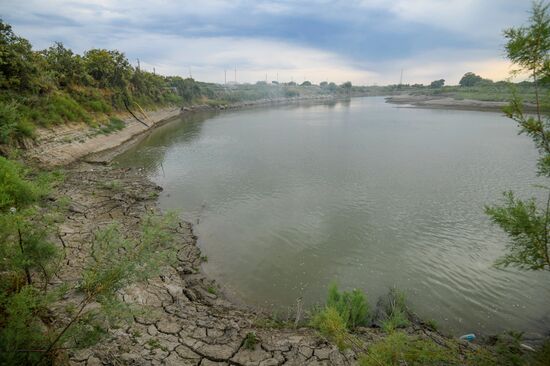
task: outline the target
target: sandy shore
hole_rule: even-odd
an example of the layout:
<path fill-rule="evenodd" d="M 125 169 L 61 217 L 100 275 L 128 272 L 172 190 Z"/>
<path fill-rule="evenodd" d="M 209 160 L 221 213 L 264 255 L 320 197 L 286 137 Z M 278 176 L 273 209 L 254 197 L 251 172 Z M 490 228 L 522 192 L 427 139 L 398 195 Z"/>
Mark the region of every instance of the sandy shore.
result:
<path fill-rule="evenodd" d="M 460 100 L 449 97 L 443 97 L 419 95 L 398 95 L 387 97 L 386 100 L 389 103 L 412 107 L 427 108 L 452 109 L 463 110 L 492 111 L 501 111 L 508 104 L 507 102 L 485 101 L 466 99 Z"/>

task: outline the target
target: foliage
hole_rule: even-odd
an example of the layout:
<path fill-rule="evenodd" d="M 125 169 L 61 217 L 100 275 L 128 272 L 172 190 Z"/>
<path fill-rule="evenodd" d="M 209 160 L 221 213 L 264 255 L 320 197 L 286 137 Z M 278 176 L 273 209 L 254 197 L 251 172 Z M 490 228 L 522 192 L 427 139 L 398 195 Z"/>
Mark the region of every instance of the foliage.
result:
<path fill-rule="evenodd" d="M 431 88 L 442 88 L 444 86 L 445 82 L 445 80 L 444 79 L 440 79 L 438 80 L 432 81 L 430 85 Z"/>
<path fill-rule="evenodd" d="M 506 50 L 508 58 L 522 70 L 530 73 L 535 87 L 535 97 L 536 111 L 535 115 L 526 114 L 521 100 L 516 93 L 509 106 L 504 110 L 507 116 L 517 122 L 520 128 L 520 134 L 526 134 L 532 139 L 539 153 L 538 166 L 538 172 L 540 176 L 550 177 L 550 113 L 541 99 L 540 86 L 550 82 L 550 20 L 549 5 L 545 5 L 541 2 L 534 3 L 529 26 L 507 29 L 504 34 L 507 39 Z M 523 269 L 540 270 L 550 270 L 550 189 L 545 206 L 539 207 L 535 199 L 523 200 L 517 198 L 511 191 L 504 194 L 504 205 L 486 206 L 486 212 L 494 223 L 500 226 L 509 236 L 511 240 L 507 246 L 508 252 L 504 257 L 497 261 L 497 265 L 507 266 L 512 265 Z"/>
<path fill-rule="evenodd" d="M 339 314 L 344 321 L 346 328 L 352 330 L 359 326 L 363 326 L 367 324 L 370 316 L 370 309 L 365 294 L 356 288 L 349 292 L 347 291 L 339 292 L 337 285 L 333 282 L 329 287 L 329 289 L 326 306 L 330 308 L 334 308 Z"/>
<path fill-rule="evenodd" d="M 248 332 L 250 333 L 247 333 L 243 343 L 243 347 L 246 349 L 250 350 L 254 350 L 257 344 L 258 344 L 258 340 L 256 334 L 252 332 Z"/>
<path fill-rule="evenodd" d="M 389 333 L 393 332 L 395 329 L 407 327 L 410 323 L 408 313 L 405 294 L 397 288 L 391 288 L 387 295 L 381 298 L 380 299 L 377 305 L 377 317 L 381 324 L 383 330 Z"/>
<path fill-rule="evenodd" d="M 463 87 L 471 87 L 476 85 L 482 82 L 483 78 L 480 76 L 472 72 L 468 72 L 463 75 L 463 76 L 459 82 L 459 85 Z"/>
<path fill-rule="evenodd" d="M 0 212 L 8 209 L 12 207 L 16 209 L 20 209 L 33 202 L 38 198 L 38 187 L 34 185 L 24 178 L 25 174 L 23 167 L 5 158 L 0 157 Z"/>
<path fill-rule="evenodd" d="M 375 343 L 368 348 L 368 353 L 360 358 L 360 366 L 401 365 L 460 365 L 457 355 L 445 348 L 441 347 L 432 341 L 419 338 L 413 336 L 409 336 L 402 332 L 393 332 L 382 340 Z"/>
<path fill-rule="evenodd" d="M 311 326 L 319 330 L 321 334 L 335 343 L 341 350 L 349 347 L 348 335 L 347 330 L 346 322 L 339 313 L 338 310 L 333 307 L 328 306 L 315 314 L 311 321 Z"/>

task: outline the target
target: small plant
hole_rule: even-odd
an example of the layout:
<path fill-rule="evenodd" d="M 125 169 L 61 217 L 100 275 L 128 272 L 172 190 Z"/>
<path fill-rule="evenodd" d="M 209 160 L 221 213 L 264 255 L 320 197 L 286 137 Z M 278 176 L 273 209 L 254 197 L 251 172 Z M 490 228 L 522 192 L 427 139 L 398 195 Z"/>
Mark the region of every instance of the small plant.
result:
<path fill-rule="evenodd" d="M 201 261 L 206 263 L 207 261 L 208 263 L 208 256 L 206 255 L 201 255 L 200 259 Z"/>
<path fill-rule="evenodd" d="M 326 306 L 335 308 L 344 321 L 347 329 L 353 330 L 358 326 L 366 325 L 370 316 L 370 309 L 365 294 L 359 290 L 355 289 L 350 292 L 345 291 L 339 292 L 337 285 L 334 283 L 329 286 L 328 296 Z"/>
<path fill-rule="evenodd" d="M 381 323 L 382 329 L 386 332 L 390 333 L 399 328 L 405 328 L 410 324 L 406 302 L 405 294 L 396 288 L 391 288 L 387 295 L 379 300 L 378 307 L 378 317 Z"/>
<path fill-rule="evenodd" d="M 458 355 L 447 348 L 443 348 L 432 341 L 406 335 L 404 332 L 394 332 L 386 337 L 382 340 L 370 346 L 366 355 L 361 356 L 360 361 L 360 366 L 376 366 L 407 365 L 411 366 L 416 365 L 420 366 L 429 365 L 461 365 Z"/>
<path fill-rule="evenodd" d="M 254 350 L 257 344 L 258 344 L 258 340 L 256 335 L 254 332 L 251 332 L 247 333 L 243 342 L 243 347 L 246 349 L 250 350 Z"/>
<path fill-rule="evenodd" d="M 433 319 L 429 319 L 425 321 L 426 326 L 433 330 L 438 330 L 438 323 Z"/>
<path fill-rule="evenodd" d="M 158 339 L 154 338 L 152 338 L 148 340 L 147 343 L 152 349 L 160 349 L 163 351 L 167 351 L 167 347 L 163 346 Z"/>
<path fill-rule="evenodd" d="M 207 287 L 207 291 L 208 293 L 216 295 L 217 294 L 217 290 L 214 285 L 210 285 Z"/>
<path fill-rule="evenodd" d="M 347 328 L 345 320 L 343 319 L 338 310 L 333 307 L 327 306 L 315 315 L 311 321 L 311 326 L 319 330 L 321 334 L 333 342 L 342 350 L 349 347 Z"/>
<path fill-rule="evenodd" d="M 115 117 L 111 117 L 108 122 L 108 123 L 100 127 L 100 132 L 104 134 L 108 134 L 121 130 L 126 126 L 125 122 L 120 119 Z"/>
<path fill-rule="evenodd" d="M 102 183 L 102 188 L 118 192 L 122 191 L 123 188 L 121 182 L 117 180 L 115 180 L 111 181 Z"/>

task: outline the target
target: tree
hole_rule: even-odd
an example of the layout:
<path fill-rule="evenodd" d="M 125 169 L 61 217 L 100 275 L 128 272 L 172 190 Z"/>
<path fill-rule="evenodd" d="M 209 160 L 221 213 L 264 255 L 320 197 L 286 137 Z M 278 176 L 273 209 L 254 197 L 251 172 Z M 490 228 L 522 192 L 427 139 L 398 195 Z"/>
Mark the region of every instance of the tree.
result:
<path fill-rule="evenodd" d="M 52 72 L 59 86 L 63 87 L 72 84 L 80 84 L 87 81 L 85 79 L 86 74 L 83 60 L 79 55 L 75 55 L 70 49 L 65 48 L 61 42 L 55 42 L 54 45 L 41 52 L 47 63 L 48 71 Z"/>
<path fill-rule="evenodd" d="M 352 89 L 352 83 L 349 81 L 345 81 L 341 86 L 342 89 L 348 94 L 350 94 Z"/>
<path fill-rule="evenodd" d="M 521 99 L 515 94 L 510 104 L 505 110 L 506 115 L 518 123 L 520 129 L 519 133 L 528 135 L 533 141 L 539 153 L 537 172 L 539 176 L 550 177 L 550 115 L 549 110 L 544 108 L 540 93 L 540 87 L 550 81 L 550 22 L 549 5 L 537 1 L 533 6 L 529 25 L 505 30 L 504 35 L 507 40 L 505 48 L 508 59 L 522 71 L 528 72 L 535 86 L 536 96 L 535 100 L 536 108 L 535 116 L 525 113 Z M 511 192 L 505 192 L 503 205 L 486 206 L 486 212 L 494 223 L 501 227 L 511 239 L 507 247 L 508 251 L 502 258 L 497 261 L 497 265 L 505 266 L 512 265 L 523 269 L 538 270 L 550 270 L 550 188 L 544 187 L 549 192 L 545 203 L 541 205 L 533 198 L 526 200 L 519 199 Z"/>
<path fill-rule="evenodd" d="M 126 87 L 132 70 L 130 65 L 124 54 L 116 50 L 94 49 L 87 51 L 84 55 L 84 60 L 87 72 L 90 74 L 97 83 L 100 88 L 117 88 L 121 89 Z"/>
<path fill-rule="evenodd" d="M 305 81 L 300 85 L 303 86 L 312 86 L 312 83 L 309 81 Z"/>
<path fill-rule="evenodd" d="M 431 88 L 442 88 L 444 86 L 445 82 L 445 80 L 444 79 L 440 79 L 438 80 L 432 81 L 430 85 Z"/>
<path fill-rule="evenodd" d="M 37 66 L 36 57 L 29 41 L 14 34 L 11 26 L 0 19 L 0 88 L 5 89 L 17 89 L 20 91 L 37 91 L 38 87 L 38 79 L 39 70 Z"/>
<path fill-rule="evenodd" d="M 459 82 L 459 85 L 463 87 L 469 87 L 474 86 L 482 82 L 483 78 L 480 76 L 472 72 L 466 72 Z"/>

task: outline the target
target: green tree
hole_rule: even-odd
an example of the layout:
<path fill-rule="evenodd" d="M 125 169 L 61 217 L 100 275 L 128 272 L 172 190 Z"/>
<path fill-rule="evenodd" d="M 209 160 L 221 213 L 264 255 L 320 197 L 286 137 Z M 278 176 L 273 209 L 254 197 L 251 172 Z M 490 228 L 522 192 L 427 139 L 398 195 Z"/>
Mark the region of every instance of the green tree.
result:
<path fill-rule="evenodd" d="M 474 86 L 482 82 L 484 79 L 480 76 L 472 72 L 468 72 L 463 75 L 463 76 L 459 82 L 459 85 L 463 87 L 469 87 Z"/>
<path fill-rule="evenodd" d="M 527 26 L 507 29 L 504 33 L 507 40 L 505 48 L 508 59 L 522 71 L 528 72 L 535 86 L 536 94 L 536 111 L 534 115 L 524 112 L 523 104 L 519 96 L 515 95 L 509 106 L 505 110 L 506 115 L 518 123 L 520 129 L 519 133 L 531 137 L 539 153 L 537 174 L 541 176 L 550 177 L 550 115 L 541 96 L 540 88 L 550 80 L 550 22 L 549 5 L 541 2 L 534 2 L 531 14 L 530 22 Z M 510 241 L 507 247 L 508 251 L 502 258 L 497 261 L 497 265 L 506 266 L 510 265 L 525 269 L 536 270 L 550 270 L 550 188 L 546 187 L 549 192 L 546 201 L 542 206 L 533 198 L 526 200 L 519 199 L 511 192 L 505 192 L 503 205 L 486 206 L 486 212 L 494 223 L 500 226 L 510 237 Z"/>
<path fill-rule="evenodd" d="M 117 88 L 122 89 L 126 87 L 132 71 L 132 69 L 127 59 L 124 54 L 116 50 L 94 49 L 87 51 L 84 55 L 84 60 L 87 72 L 90 74 L 100 88 Z"/>
<path fill-rule="evenodd" d="M 342 83 L 341 87 L 347 94 L 351 94 L 352 87 L 352 83 L 349 81 Z"/>
<path fill-rule="evenodd" d="M 16 89 L 22 91 L 37 91 L 38 87 L 38 77 L 39 71 L 36 60 L 36 56 L 32 49 L 30 42 L 27 40 L 14 34 L 11 26 L 0 19 L 0 88 L 5 89 Z"/>
<path fill-rule="evenodd" d="M 438 80 L 432 81 L 430 85 L 431 88 L 442 88 L 444 86 L 445 82 L 445 80 L 444 79 L 440 79 Z"/>
<path fill-rule="evenodd" d="M 46 61 L 48 71 L 52 73 L 59 87 L 64 87 L 73 84 L 87 84 L 86 76 L 87 76 L 84 63 L 82 59 L 79 55 L 75 55 L 71 50 L 67 48 L 60 42 L 55 42 L 54 45 L 41 52 Z"/>

